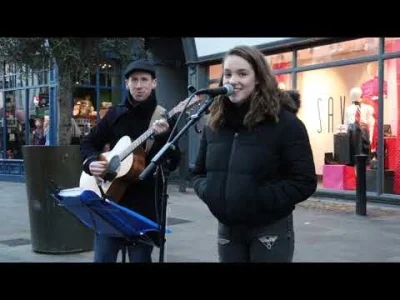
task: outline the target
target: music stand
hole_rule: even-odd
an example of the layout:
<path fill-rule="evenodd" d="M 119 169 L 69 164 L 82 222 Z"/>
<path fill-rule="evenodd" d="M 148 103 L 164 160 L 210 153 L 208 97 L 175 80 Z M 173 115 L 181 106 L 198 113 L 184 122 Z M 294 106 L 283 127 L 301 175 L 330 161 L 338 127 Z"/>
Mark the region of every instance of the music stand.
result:
<path fill-rule="evenodd" d="M 155 246 L 157 245 L 145 234 L 151 231 L 161 231 L 160 225 L 149 219 L 108 199 L 99 197 L 96 193 L 90 190 L 86 190 L 79 188 L 71 188 L 57 191 L 53 193 L 53 197 L 58 205 L 64 207 L 67 211 L 71 213 L 86 226 L 94 230 L 96 233 L 116 237 L 124 238 L 126 243 L 122 250 L 122 262 L 126 263 L 126 247 L 130 245 L 134 242 L 140 242 Z M 171 233 L 171 229 L 166 229 L 165 233 Z"/>

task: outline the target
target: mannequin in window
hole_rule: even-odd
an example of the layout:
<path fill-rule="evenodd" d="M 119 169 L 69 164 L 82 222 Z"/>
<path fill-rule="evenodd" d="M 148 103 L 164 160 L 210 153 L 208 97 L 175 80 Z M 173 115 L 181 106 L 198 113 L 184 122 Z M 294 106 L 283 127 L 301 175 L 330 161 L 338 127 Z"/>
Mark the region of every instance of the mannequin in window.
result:
<path fill-rule="evenodd" d="M 355 160 L 354 155 L 360 154 L 364 154 L 369 155 L 370 147 L 370 140 L 373 135 L 373 131 L 375 123 L 374 112 L 374 108 L 370 105 L 364 103 L 361 98 L 362 92 L 361 88 L 356 87 L 351 89 L 350 94 L 350 99 L 353 103 L 347 107 L 346 106 L 344 123 L 348 126 L 348 130 L 350 141 L 350 165 L 355 165 Z"/>
<path fill-rule="evenodd" d="M 353 124 L 357 122 L 360 126 L 362 128 L 366 130 L 368 134 L 369 140 L 373 140 L 373 132 L 375 124 L 374 112 L 374 108 L 370 105 L 365 103 L 361 97 L 362 93 L 361 89 L 357 87 L 351 89 L 350 94 L 350 99 L 352 104 L 346 107 L 344 119 L 344 124 L 346 125 Z"/>
<path fill-rule="evenodd" d="M 379 80 L 378 79 L 378 62 L 372 62 L 367 65 L 367 72 L 370 78 L 370 79 L 364 82 L 361 86 L 362 93 L 361 98 L 363 99 L 363 103 L 371 105 L 374 109 L 374 114 L 373 116 L 376 121 L 379 115 L 378 106 Z M 372 133 L 370 130 L 371 136 L 371 151 L 374 158 L 376 157 L 377 139 L 377 134 L 378 130 L 377 126 L 377 122 L 375 122 Z M 383 95 L 385 99 L 387 95 L 387 83 L 388 82 L 384 81 L 383 88 Z"/>

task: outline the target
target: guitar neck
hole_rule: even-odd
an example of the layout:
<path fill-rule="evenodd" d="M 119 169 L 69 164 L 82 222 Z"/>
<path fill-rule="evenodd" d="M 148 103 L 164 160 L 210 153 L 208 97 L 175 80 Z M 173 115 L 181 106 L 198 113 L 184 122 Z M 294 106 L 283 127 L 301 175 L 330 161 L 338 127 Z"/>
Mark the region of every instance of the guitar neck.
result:
<path fill-rule="evenodd" d="M 120 158 L 121 162 L 123 160 L 138 147 L 143 143 L 149 138 L 151 137 L 151 136 L 154 132 L 154 130 L 150 128 L 137 138 L 134 142 L 121 153 Z"/>
<path fill-rule="evenodd" d="M 169 111 L 167 115 L 168 119 L 170 119 L 176 114 L 175 109 L 175 107 Z"/>
<path fill-rule="evenodd" d="M 121 153 L 120 158 L 121 162 L 123 160 L 138 147 L 154 134 L 154 130 L 150 128 L 141 135 L 127 148 Z M 169 120 L 171 118 L 176 114 L 175 108 L 174 108 L 170 110 L 167 115 Z"/>

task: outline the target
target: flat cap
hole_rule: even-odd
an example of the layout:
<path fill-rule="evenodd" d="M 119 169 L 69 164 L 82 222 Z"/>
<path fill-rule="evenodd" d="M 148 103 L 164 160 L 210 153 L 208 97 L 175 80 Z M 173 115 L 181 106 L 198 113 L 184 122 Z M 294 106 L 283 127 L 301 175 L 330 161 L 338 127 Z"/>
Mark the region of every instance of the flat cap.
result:
<path fill-rule="evenodd" d="M 137 60 L 130 63 L 127 67 L 124 73 L 124 75 L 126 79 L 130 76 L 132 72 L 137 71 L 142 71 L 147 72 L 151 74 L 153 78 L 156 78 L 156 71 L 154 66 L 149 60 L 141 59 L 142 60 Z"/>

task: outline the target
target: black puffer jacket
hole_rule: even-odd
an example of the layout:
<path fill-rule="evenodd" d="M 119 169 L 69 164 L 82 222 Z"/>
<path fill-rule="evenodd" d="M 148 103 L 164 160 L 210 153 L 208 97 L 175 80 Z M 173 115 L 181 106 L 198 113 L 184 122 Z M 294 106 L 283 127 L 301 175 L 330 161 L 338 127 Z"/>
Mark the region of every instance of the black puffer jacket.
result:
<path fill-rule="evenodd" d="M 265 121 L 257 125 L 251 132 L 242 125 L 242 120 L 248 109 L 248 104 L 243 104 L 238 108 L 225 98 L 225 106 L 226 124 L 218 130 L 213 131 L 206 125 L 202 136 L 198 155 L 193 172 L 193 181 L 195 192 L 207 205 L 214 216 L 221 222 L 227 225 L 268 225 L 290 214 L 298 203 L 305 200 L 315 192 L 317 183 L 313 158 L 307 131 L 304 125 L 295 115 L 298 110 L 292 108 L 282 109 L 279 118 L 279 122 Z"/>

